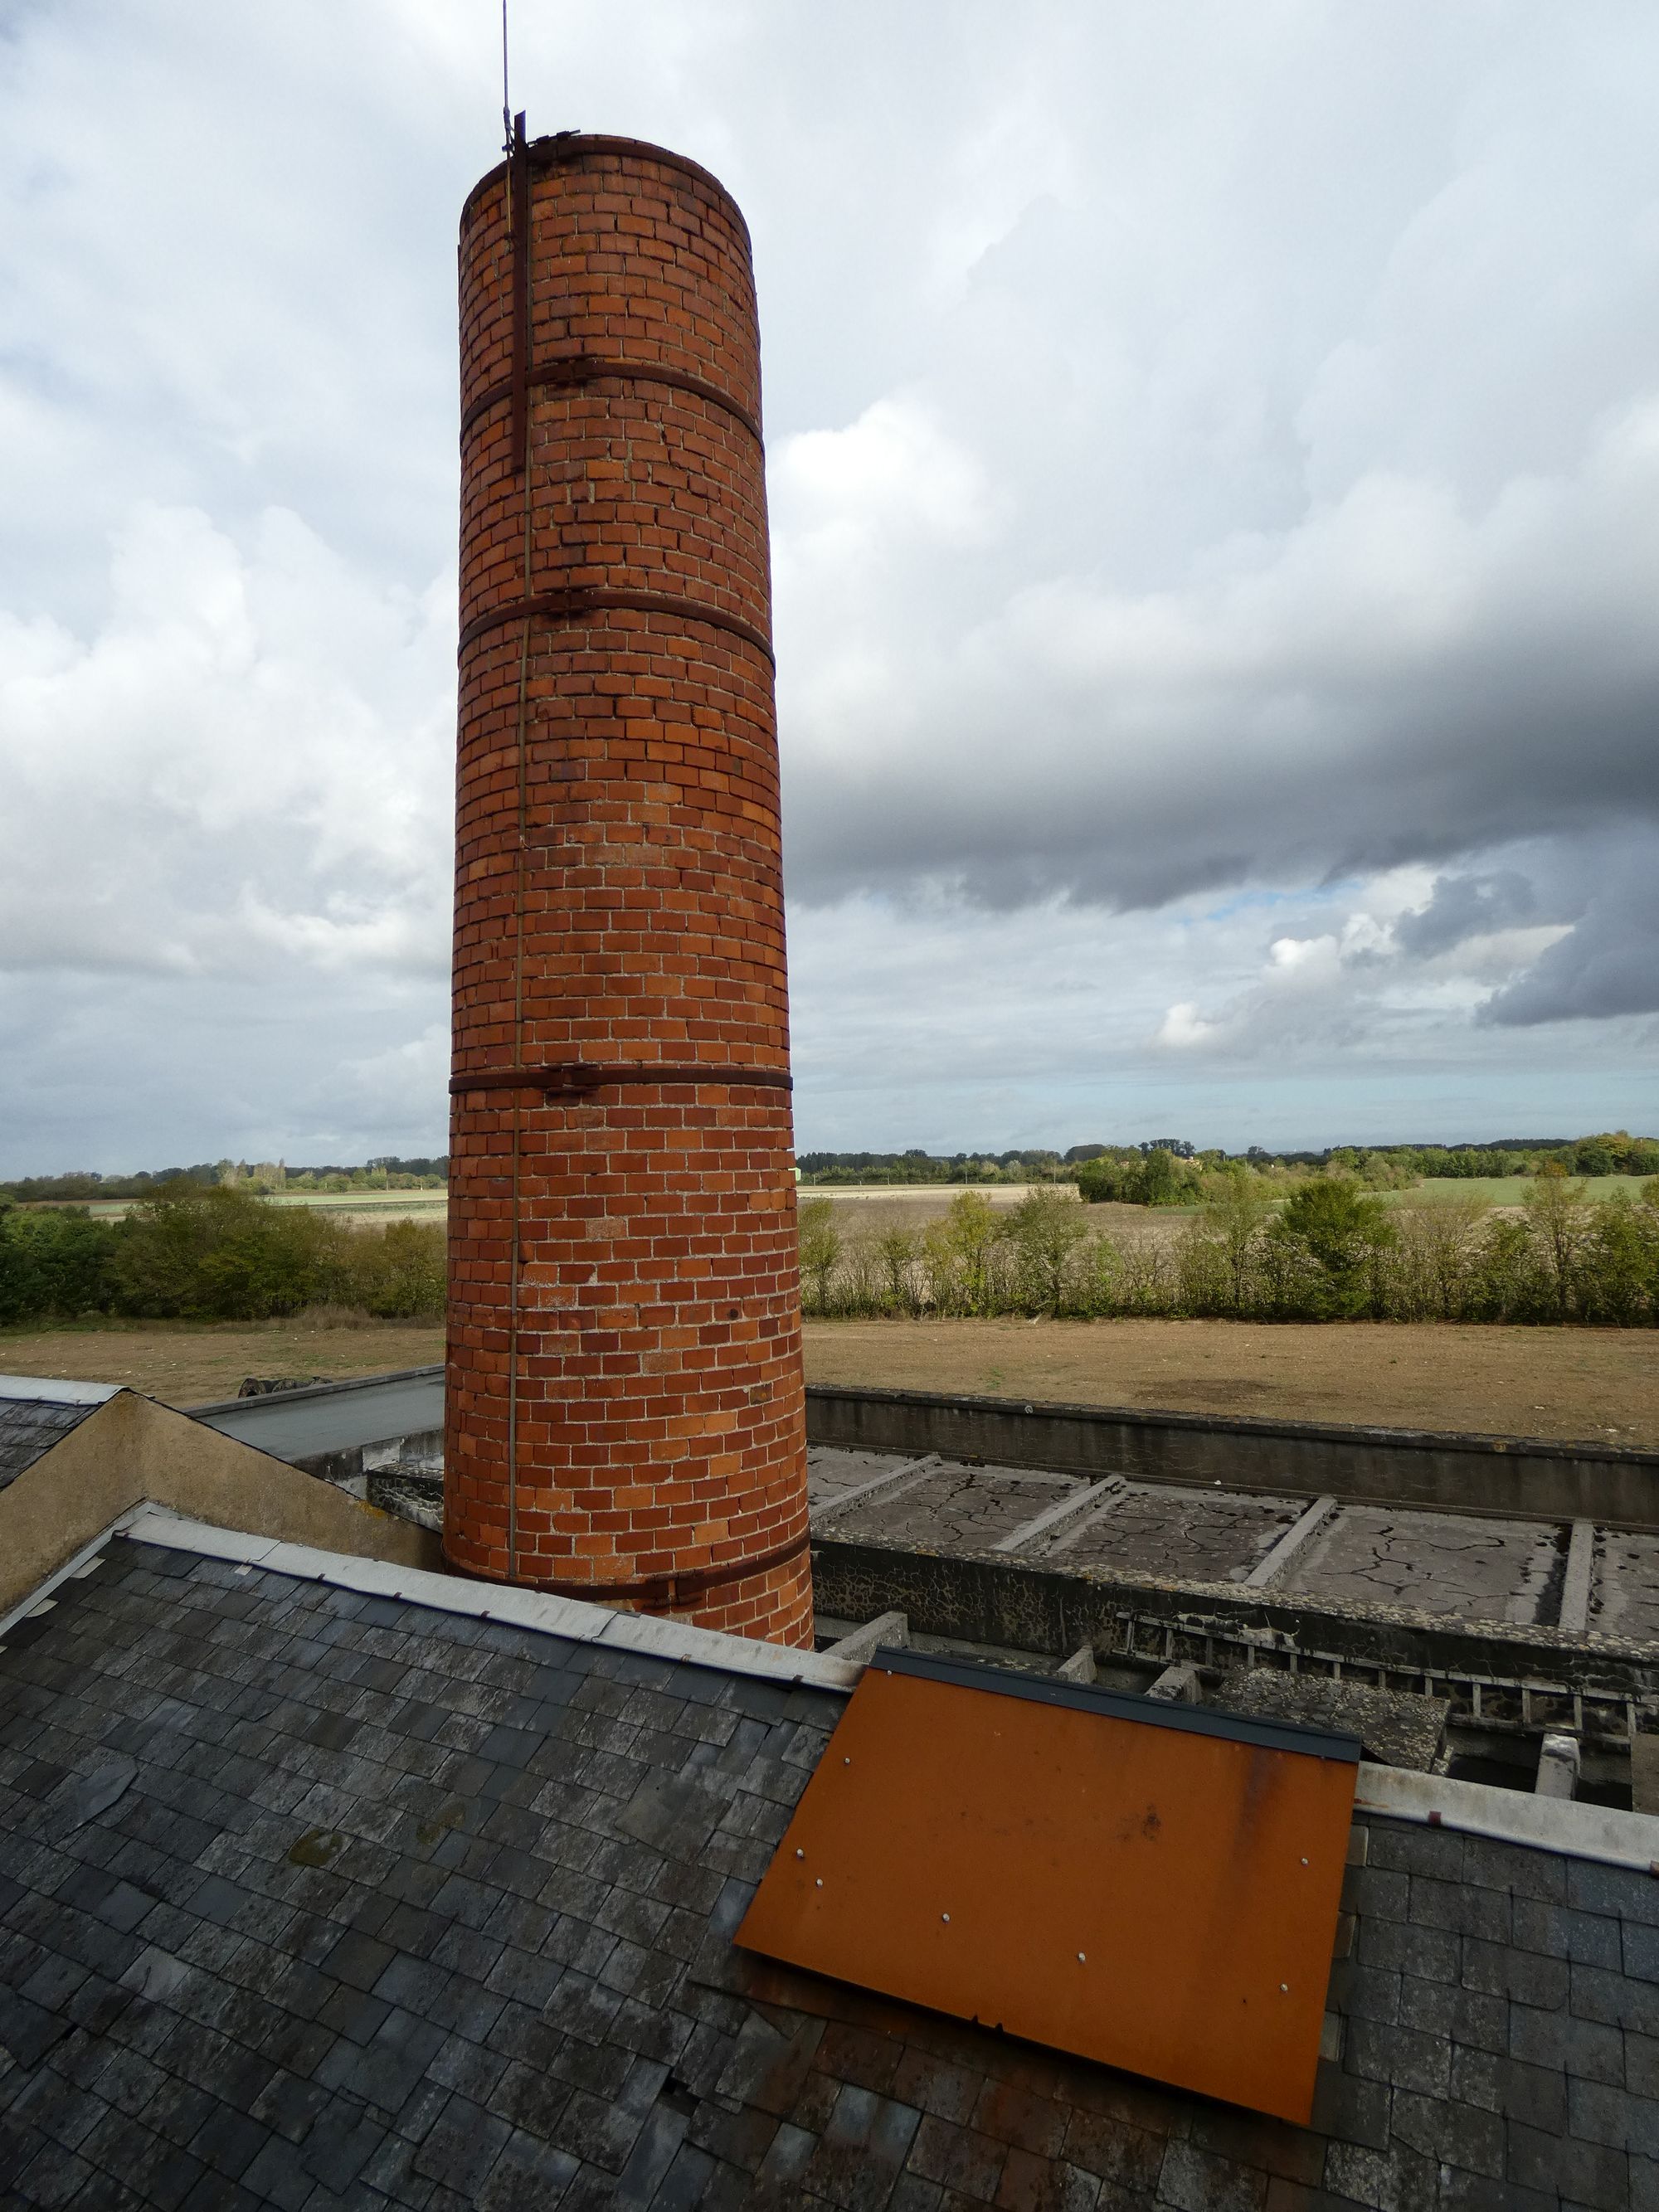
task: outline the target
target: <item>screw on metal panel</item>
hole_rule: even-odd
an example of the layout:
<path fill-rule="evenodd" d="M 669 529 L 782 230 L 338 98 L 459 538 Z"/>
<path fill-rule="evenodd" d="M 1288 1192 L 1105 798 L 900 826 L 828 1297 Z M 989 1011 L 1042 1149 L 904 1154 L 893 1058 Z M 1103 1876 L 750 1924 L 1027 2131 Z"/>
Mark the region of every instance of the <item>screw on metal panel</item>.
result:
<path fill-rule="evenodd" d="M 843 1756 L 843 1765 L 850 1767 L 850 1756 Z"/>
<path fill-rule="evenodd" d="M 805 1856 L 804 1849 L 798 1847 L 796 1851 L 795 1856 L 798 1860 L 803 1860 Z"/>
<path fill-rule="evenodd" d="M 1308 1857 L 1304 1856 L 1300 1860 L 1301 1864 L 1305 1867 L 1310 1863 Z"/>
<path fill-rule="evenodd" d="M 817 1877 L 815 1881 L 815 1886 L 820 1888 L 823 1887 L 823 1877 Z"/>
<path fill-rule="evenodd" d="M 1288 1993 L 1289 1988 L 1288 1984 L 1281 1983 L 1280 1987 L 1281 1993 Z"/>
<path fill-rule="evenodd" d="M 1077 1959 L 1079 1963 L 1086 1963 L 1086 1955 L 1084 1952 L 1080 1951 L 1077 1954 Z"/>
<path fill-rule="evenodd" d="M 947 1912 L 944 1912 L 941 1917 L 943 1922 L 946 1924 L 950 1923 L 951 1915 Z"/>

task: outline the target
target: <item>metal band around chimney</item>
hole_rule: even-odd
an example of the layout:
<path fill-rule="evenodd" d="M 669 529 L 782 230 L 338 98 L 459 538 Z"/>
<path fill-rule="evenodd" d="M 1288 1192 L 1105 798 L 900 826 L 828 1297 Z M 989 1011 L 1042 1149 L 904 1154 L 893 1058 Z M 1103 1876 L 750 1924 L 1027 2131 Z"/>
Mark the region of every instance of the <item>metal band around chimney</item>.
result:
<path fill-rule="evenodd" d="M 744 1066 L 613 1065 L 574 1062 L 483 1071 L 454 1076 L 448 1085 L 452 1096 L 477 1091 L 536 1089 L 552 1096 L 579 1096 L 600 1088 L 637 1085 L 697 1085 L 713 1084 L 791 1091 L 793 1079 L 787 1070 Z"/>
<path fill-rule="evenodd" d="M 634 1598 L 644 1610 L 671 1608 L 696 1601 L 714 1589 L 757 1577 L 800 1556 L 810 1547 L 811 1529 L 780 1547 L 721 1566 L 623 1581 L 603 1582 L 564 1578 L 531 1581 L 526 1586 L 556 1595 L 602 1601 L 621 1598 Z"/>
<path fill-rule="evenodd" d="M 525 372 L 525 388 L 574 388 L 604 380 L 654 383 L 687 392 L 731 415 L 762 445 L 764 441 L 758 417 L 727 392 L 708 379 L 660 364 L 582 354 L 554 358 Z M 462 418 L 461 432 L 464 438 L 486 413 L 508 398 L 518 407 L 520 387 L 515 365 L 514 377 L 490 386 L 468 406 Z"/>
<path fill-rule="evenodd" d="M 770 641 L 759 629 L 740 617 L 672 592 L 584 586 L 568 586 L 505 604 L 475 616 L 460 631 L 459 649 L 463 651 L 491 629 L 517 622 L 539 620 L 559 625 L 578 625 L 593 612 L 616 609 L 668 616 L 677 620 L 708 625 L 735 635 L 761 652 L 770 664 L 775 659 Z"/>

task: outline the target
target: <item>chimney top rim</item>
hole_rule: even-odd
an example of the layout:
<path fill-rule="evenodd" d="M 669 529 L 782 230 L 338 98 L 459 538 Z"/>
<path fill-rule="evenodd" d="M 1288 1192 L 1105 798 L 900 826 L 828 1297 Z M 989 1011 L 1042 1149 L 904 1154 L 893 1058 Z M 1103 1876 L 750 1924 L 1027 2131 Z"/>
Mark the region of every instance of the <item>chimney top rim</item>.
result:
<path fill-rule="evenodd" d="M 611 134 L 564 131 L 542 135 L 528 142 L 527 153 L 531 168 L 546 170 L 593 155 L 641 157 L 678 171 L 712 189 L 731 210 L 746 246 L 752 246 L 747 222 L 732 192 L 715 174 L 688 156 L 652 143 Z M 477 200 L 491 186 L 507 178 L 509 164 L 505 156 L 475 182 L 462 205 L 461 222 L 464 227 Z"/>

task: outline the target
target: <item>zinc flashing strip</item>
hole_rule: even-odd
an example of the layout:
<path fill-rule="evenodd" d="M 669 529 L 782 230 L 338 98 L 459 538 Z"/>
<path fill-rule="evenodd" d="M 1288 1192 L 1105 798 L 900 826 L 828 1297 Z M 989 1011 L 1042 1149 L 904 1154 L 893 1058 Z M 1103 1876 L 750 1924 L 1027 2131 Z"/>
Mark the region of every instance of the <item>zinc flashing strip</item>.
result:
<path fill-rule="evenodd" d="M 1650 1874 L 1659 1874 L 1659 1816 L 1558 1799 L 1362 1762 L 1356 1790 L 1355 1812 L 1452 1830 L 1462 1833 Z"/>
<path fill-rule="evenodd" d="M 137 1540 L 243 1564 L 371 1595 L 389 1597 L 463 1617 L 483 1619 L 566 1638 L 786 1684 L 836 1691 L 851 1690 L 862 1668 L 832 1657 L 522 1589 L 335 1553 L 219 1528 L 147 1509 L 126 1531 Z"/>
<path fill-rule="evenodd" d="M 60 1405 L 99 1405 L 118 1395 L 125 1385 L 6 1374 L 0 1376 L 0 1400 L 28 1401 Z"/>

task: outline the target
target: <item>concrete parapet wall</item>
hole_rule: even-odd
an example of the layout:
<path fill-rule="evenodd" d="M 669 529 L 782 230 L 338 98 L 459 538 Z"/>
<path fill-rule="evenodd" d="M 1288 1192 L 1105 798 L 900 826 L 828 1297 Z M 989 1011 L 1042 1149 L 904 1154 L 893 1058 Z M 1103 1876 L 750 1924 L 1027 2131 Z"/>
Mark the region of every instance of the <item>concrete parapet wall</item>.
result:
<path fill-rule="evenodd" d="M 807 1389 L 807 1431 L 810 1443 L 1097 1475 L 1118 1474 L 1140 1482 L 1206 1485 L 1364 1502 L 1559 1521 L 1589 1519 L 1640 1531 L 1659 1529 L 1659 1453 L 1539 1441 L 1042 1403 L 816 1384 Z"/>

